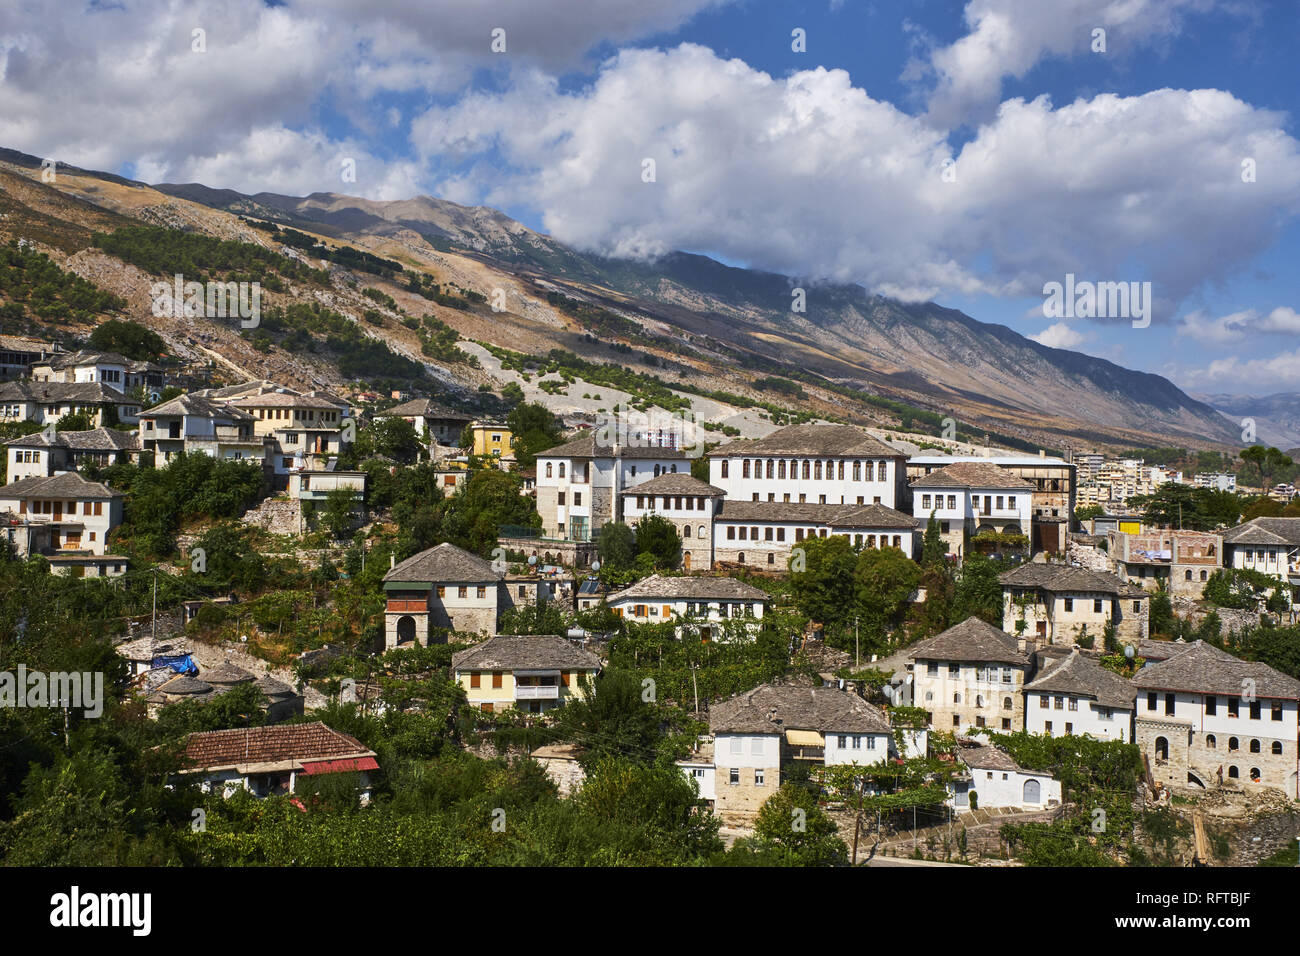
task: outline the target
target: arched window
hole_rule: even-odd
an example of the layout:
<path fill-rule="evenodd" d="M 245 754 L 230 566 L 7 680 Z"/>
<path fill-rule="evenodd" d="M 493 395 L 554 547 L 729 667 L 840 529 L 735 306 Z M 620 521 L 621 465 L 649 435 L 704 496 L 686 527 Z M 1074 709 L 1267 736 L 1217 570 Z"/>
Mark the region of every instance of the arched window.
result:
<path fill-rule="evenodd" d="M 1236 779 L 1239 777 L 1239 773 L 1238 768 L 1234 765 L 1228 767 L 1228 777 L 1232 779 Z"/>
<path fill-rule="evenodd" d="M 1003 701 L 1003 709 L 1008 710 L 1012 710 L 1013 706 L 1012 697 L 1006 697 Z"/>
<path fill-rule="evenodd" d="M 558 468 L 558 477 L 564 478 L 566 474 L 566 465 L 564 462 L 560 462 Z"/>
<path fill-rule="evenodd" d="M 702 538 L 706 537 L 706 529 L 704 525 L 700 525 L 698 528 L 698 533 L 697 537 Z"/>
<path fill-rule="evenodd" d="M 547 462 L 546 467 L 546 477 L 549 478 L 553 477 L 553 462 Z"/>
<path fill-rule="evenodd" d="M 745 552 L 738 552 L 738 563 L 745 563 Z"/>
<path fill-rule="evenodd" d="M 767 556 L 767 562 L 770 566 L 775 564 L 775 554 L 770 552 L 769 552 Z"/>
<path fill-rule="evenodd" d="M 1259 739 L 1252 739 L 1249 746 L 1249 751 L 1252 753 L 1261 753 L 1261 745 Z"/>
<path fill-rule="evenodd" d="M 1230 752 L 1239 750 L 1239 743 L 1238 738 L 1234 737 L 1230 737 L 1228 743 L 1228 748 Z"/>
<path fill-rule="evenodd" d="M 1211 749 L 1215 749 L 1217 745 L 1216 735 L 1210 734 L 1206 735 L 1205 742 L 1207 748 Z"/>
<path fill-rule="evenodd" d="M 1260 768 L 1250 768 L 1250 778 L 1252 782 L 1258 783 L 1261 779 L 1261 773 Z"/>
<path fill-rule="evenodd" d="M 691 530 L 692 530 L 690 525 L 684 525 L 682 531 L 683 531 L 682 535 L 683 539 L 687 539 L 691 538 Z"/>
<path fill-rule="evenodd" d="M 1193 579 L 1192 571 L 1189 569 L 1185 571 L 1185 580 L 1190 581 Z"/>
<path fill-rule="evenodd" d="M 1168 759 L 1169 744 L 1167 738 L 1161 736 L 1156 738 L 1155 743 L 1155 751 L 1157 759 Z"/>
<path fill-rule="evenodd" d="M 956 692 L 958 693 L 954 693 L 954 698 L 953 700 L 954 704 L 961 704 L 961 696 L 960 692 Z"/>
<path fill-rule="evenodd" d="M 1283 752 L 1283 747 L 1281 741 L 1274 741 L 1271 746 L 1271 752 L 1275 755 L 1281 755 Z"/>

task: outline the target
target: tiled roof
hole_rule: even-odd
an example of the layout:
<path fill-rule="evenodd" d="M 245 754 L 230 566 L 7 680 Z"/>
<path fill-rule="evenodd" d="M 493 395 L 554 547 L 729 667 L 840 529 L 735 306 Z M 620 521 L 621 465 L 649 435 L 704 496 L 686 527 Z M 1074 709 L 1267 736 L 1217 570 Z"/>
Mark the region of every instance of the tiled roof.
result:
<path fill-rule="evenodd" d="M 141 446 L 138 437 L 132 433 L 112 428 L 97 428 L 92 430 L 56 431 L 54 439 L 47 438 L 44 432 L 36 432 L 32 434 L 8 440 L 5 444 L 12 447 L 35 448 L 62 447 L 75 451 L 102 451 L 139 450 Z"/>
<path fill-rule="evenodd" d="M 236 421 L 250 421 L 252 416 L 228 403 L 192 394 L 186 394 L 174 398 L 146 410 L 140 414 L 140 418 L 152 418 L 170 416 L 201 416 L 207 418 L 226 418 Z"/>
<path fill-rule="evenodd" d="M 201 670 L 200 677 L 205 681 L 211 684 L 227 685 L 250 682 L 254 680 L 253 675 L 246 671 L 228 662 L 223 662 L 213 667 Z"/>
<path fill-rule="evenodd" d="M 1019 651 L 1016 638 L 978 618 L 972 616 L 964 621 L 907 649 L 910 657 L 915 660 L 955 661 L 1005 663 L 1028 666 L 1028 658 Z"/>
<path fill-rule="evenodd" d="M 640 495 L 675 495 L 705 497 L 720 497 L 726 494 L 725 490 L 700 480 L 685 472 L 672 473 L 670 472 L 633 486 L 624 489 L 621 493 L 624 497 Z"/>
<path fill-rule="evenodd" d="M 686 456 L 681 450 L 642 444 L 622 444 L 617 446 L 598 443 L 596 433 L 589 429 L 585 434 L 564 444 L 537 453 L 537 459 L 582 458 L 586 459 L 618 457 L 622 459 L 640 460 L 686 461 Z"/>
<path fill-rule="evenodd" d="M 88 404 L 134 404 L 134 401 L 117 389 L 99 382 L 74 383 L 20 381 L 0 383 L 0 400 L 32 402 L 43 404 L 56 404 L 68 402 Z"/>
<path fill-rule="evenodd" d="M 467 414 L 455 411 L 426 398 L 411 400 L 383 411 L 376 412 L 375 417 L 414 417 L 418 416 L 430 419 L 434 419 L 467 422 L 472 421 L 473 417 Z"/>
<path fill-rule="evenodd" d="M 257 408 L 270 407 L 338 410 L 338 404 L 318 397 L 276 391 L 230 399 L 229 404 L 242 408 Z"/>
<path fill-rule="evenodd" d="M 912 480 L 910 484 L 912 488 L 968 488 L 1006 490 L 1034 490 L 1033 484 L 1002 468 L 986 462 L 970 461 L 959 461 Z"/>
<path fill-rule="evenodd" d="M 1254 544 L 1265 544 L 1295 546 L 1300 545 L 1300 517 L 1262 517 L 1253 519 L 1223 533 L 1223 541 L 1227 544 L 1239 545 Z"/>
<path fill-rule="evenodd" d="M 408 582 L 423 583 L 480 583 L 500 580 L 504 574 L 493 569 L 490 562 L 449 543 L 443 543 L 416 554 L 398 564 L 386 574 L 383 580 L 385 584 Z"/>
<path fill-rule="evenodd" d="M 184 758 L 194 770 L 257 763 L 293 761 L 301 762 L 346 757 L 375 757 L 374 753 L 354 737 L 334 730 L 320 722 L 302 724 L 280 724 L 269 726 L 195 733 L 187 737 Z"/>
<path fill-rule="evenodd" d="M 167 681 L 158 687 L 159 692 L 171 695 L 198 696 L 209 694 L 214 690 L 210 684 L 193 677 L 180 675 Z"/>
<path fill-rule="evenodd" d="M 1059 693 L 1082 697 L 1093 697 L 1102 707 L 1132 708 L 1136 691 L 1130 682 L 1074 649 L 1069 655 L 1048 666 L 1043 673 L 1025 686 L 1025 691 Z"/>
<path fill-rule="evenodd" d="M 571 670 L 597 670 L 601 667 L 599 657 L 562 637 L 549 635 L 497 635 L 482 643 L 453 655 L 452 664 L 454 670 L 566 669 Z"/>
<path fill-rule="evenodd" d="M 115 491 L 101 483 L 88 481 L 76 473 L 66 472 L 48 477 L 33 477 L 20 480 L 0 487 L 0 498 L 11 499 L 36 497 L 49 498 L 101 499 L 122 497 L 122 493 Z"/>
<path fill-rule="evenodd" d="M 1279 698 L 1300 700 L 1300 682 L 1262 663 L 1244 661 L 1214 646 L 1198 640 L 1181 653 L 1162 661 L 1146 664 L 1134 677 L 1132 682 L 1136 688 L 1241 696 L 1250 691 L 1258 698 Z"/>
<path fill-rule="evenodd" d="M 729 443 L 713 449 L 708 455 L 713 458 L 802 456 L 840 458 L 850 457 L 869 458 L 905 457 L 900 451 L 851 425 L 821 424 L 803 424 L 783 427 L 760 439 Z"/>
<path fill-rule="evenodd" d="M 714 734 L 781 734 L 788 730 L 805 730 L 826 733 L 891 733 L 891 727 L 883 712 L 856 695 L 835 688 L 783 686 L 765 684 L 710 707 L 710 732 Z"/>
<path fill-rule="evenodd" d="M 610 602 L 628 599 L 662 599 L 768 601 L 770 596 L 762 589 L 730 577 L 700 576 L 663 576 L 655 574 L 609 596 Z"/>
<path fill-rule="evenodd" d="M 1000 748 L 963 738 L 959 743 L 957 756 L 964 764 L 973 769 L 1009 772 L 1018 772 L 1022 769 L 1008 753 Z"/>
<path fill-rule="evenodd" d="M 1000 575 L 998 580 L 1005 586 L 1041 589 L 1056 592 L 1081 592 L 1113 594 L 1120 597 L 1144 598 L 1149 596 L 1145 590 L 1122 579 L 1112 573 L 1094 571 L 1081 567 L 1042 562 L 1026 562 Z"/>
<path fill-rule="evenodd" d="M 716 516 L 716 520 L 824 524 L 830 527 L 847 528 L 867 528 L 914 529 L 919 523 L 915 517 L 881 505 L 860 505 L 724 500 Z"/>

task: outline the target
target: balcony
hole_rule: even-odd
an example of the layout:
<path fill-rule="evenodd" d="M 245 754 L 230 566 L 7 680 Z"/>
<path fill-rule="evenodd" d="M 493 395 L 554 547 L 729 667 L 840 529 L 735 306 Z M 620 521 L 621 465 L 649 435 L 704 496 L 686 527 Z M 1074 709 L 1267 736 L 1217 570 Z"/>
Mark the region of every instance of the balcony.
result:
<path fill-rule="evenodd" d="M 515 685 L 515 700 L 559 700 L 559 685 Z"/>
<path fill-rule="evenodd" d="M 387 613 L 425 613 L 429 610 L 427 600 L 409 600 L 391 599 L 387 601 Z"/>

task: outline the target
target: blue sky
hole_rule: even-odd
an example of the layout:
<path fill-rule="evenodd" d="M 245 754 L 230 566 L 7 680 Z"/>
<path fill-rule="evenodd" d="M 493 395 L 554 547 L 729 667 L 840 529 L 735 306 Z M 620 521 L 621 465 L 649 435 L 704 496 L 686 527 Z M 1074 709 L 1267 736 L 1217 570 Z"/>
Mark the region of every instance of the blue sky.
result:
<path fill-rule="evenodd" d="M 1300 145 L 1294 123 L 1300 3 L 1229 0 L 921 0 L 795 3 L 760 0 L 588 0 L 584 4 L 513 0 L 489 3 L 316 0 L 309 2 L 126 0 L 112 5 L 0 0 L 0 145 L 154 181 L 195 181 L 252 192 L 337 191 L 390 200 L 421 193 L 492 206 L 580 248 L 641 257 L 681 247 L 800 278 L 861 282 L 873 291 L 948 305 L 1058 345 L 1166 375 L 1191 392 L 1300 392 L 1300 231 Z M 1045 319 L 1043 286 L 1069 273 L 1081 281 L 1153 283 L 1152 325 L 1137 329 L 1127 317 Z M 339 180 L 344 159 L 356 162 L 356 183 Z M 791 49 L 795 29 L 805 31 L 806 50 Z M 645 161 L 655 161 L 655 180 L 644 182 Z"/>

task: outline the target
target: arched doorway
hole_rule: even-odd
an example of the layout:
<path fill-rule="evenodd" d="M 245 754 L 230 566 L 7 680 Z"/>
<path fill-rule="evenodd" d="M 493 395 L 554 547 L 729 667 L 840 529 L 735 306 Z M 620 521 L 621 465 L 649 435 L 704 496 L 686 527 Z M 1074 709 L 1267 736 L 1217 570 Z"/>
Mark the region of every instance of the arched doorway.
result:
<path fill-rule="evenodd" d="M 1169 745 L 1167 738 L 1162 736 L 1155 739 L 1155 752 L 1157 759 L 1168 759 Z"/>
<path fill-rule="evenodd" d="M 685 551 L 683 554 L 683 570 L 687 571 L 691 571 L 691 552 Z"/>
<path fill-rule="evenodd" d="M 1035 779 L 1029 779 L 1025 781 L 1023 788 L 1023 802 L 1027 804 L 1037 804 L 1041 803 L 1041 786 L 1039 781 Z"/>
<path fill-rule="evenodd" d="M 409 615 L 404 615 L 398 619 L 396 627 L 397 640 L 398 644 L 413 642 L 415 640 L 416 628 L 414 618 Z"/>

